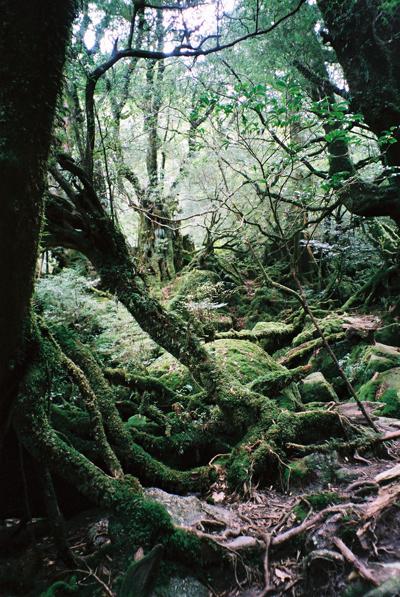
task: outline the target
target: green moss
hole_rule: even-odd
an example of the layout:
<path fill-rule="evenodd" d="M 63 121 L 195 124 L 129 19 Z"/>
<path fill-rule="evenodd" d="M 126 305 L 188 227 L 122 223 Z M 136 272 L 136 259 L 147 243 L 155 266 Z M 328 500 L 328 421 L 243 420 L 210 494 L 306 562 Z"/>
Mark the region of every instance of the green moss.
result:
<path fill-rule="evenodd" d="M 294 324 L 288 324 L 280 322 L 269 321 L 267 322 L 261 321 L 256 324 L 252 330 L 244 329 L 238 331 L 232 330 L 220 333 L 215 336 L 219 339 L 239 339 L 257 343 L 265 350 L 271 352 L 275 351 L 286 343 L 288 343 L 295 332 L 297 322 Z"/>
<path fill-rule="evenodd" d="M 377 343 L 373 345 L 362 345 L 353 350 L 349 358 L 346 363 L 346 373 L 348 373 L 358 387 L 365 383 L 376 373 L 382 373 L 394 368 L 400 367 L 400 351 L 395 347 Z"/>
<path fill-rule="evenodd" d="M 360 387 L 357 394 L 359 399 L 362 401 L 376 401 L 376 394 L 378 389 L 380 385 L 379 381 L 375 380 L 370 380 L 365 384 Z"/>
<path fill-rule="evenodd" d="M 177 277 L 172 287 L 170 287 L 174 295 L 168 304 L 168 309 L 179 310 L 184 307 L 184 304 L 190 295 L 191 300 L 201 300 L 204 296 L 204 286 L 209 284 L 213 285 L 217 284 L 220 280 L 219 276 L 215 272 L 208 270 L 193 269 L 187 272 L 182 272 L 180 276 Z"/>
<path fill-rule="evenodd" d="M 293 487 L 301 487 L 312 479 L 314 475 L 314 473 L 310 465 L 309 459 L 307 457 L 299 459 L 293 461 L 288 464 L 284 471 L 284 484 L 286 488 Z"/>
<path fill-rule="evenodd" d="M 376 331 L 375 336 L 375 340 L 380 343 L 393 346 L 400 346 L 400 323 L 392 323 L 383 327 Z"/>
<path fill-rule="evenodd" d="M 343 330 L 343 318 L 339 317 L 335 314 L 331 314 L 323 319 L 318 320 L 319 325 L 323 332 L 325 336 L 338 333 Z M 302 332 L 300 333 L 293 339 L 292 344 L 294 346 L 300 346 L 300 345 L 318 337 L 318 333 L 311 321 L 307 317 L 307 322 L 306 326 Z"/>
<path fill-rule="evenodd" d="M 359 400 L 378 401 L 383 403 L 385 407 L 377 409 L 377 414 L 384 416 L 391 417 L 400 418 L 400 368 L 397 367 L 377 374 L 373 379 L 362 385 L 358 392 Z"/>
<path fill-rule="evenodd" d="M 321 372 L 316 372 L 309 375 L 305 378 L 300 386 L 300 390 L 302 399 L 305 403 L 314 402 L 338 402 L 338 397 L 332 386 L 327 381 Z"/>
<path fill-rule="evenodd" d="M 232 489 L 242 491 L 246 483 L 248 484 L 251 480 L 252 475 L 253 474 L 250 453 L 242 446 L 233 451 L 227 466 L 227 478 L 228 484 Z"/>
<path fill-rule="evenodd" d="M 284 371 L 284 368 L 280 365 L 260 347 L 250 342 L 232 339 L 220 339 L 206 345 L 206 349 L 214 356 L 217 364 L 224 374 L 234 382 L 244 385 L 272 371 Z M 154 361 L 148 369 L 151 375 L 158 377 L 166 386 L 172 390 L 187 394 L 198 392 L 200 388 L 195 383 L 186 368 L 170 355 L 166 353 Z"/>
<path fill-rule="evenodd" d="M 270 287 L 261 287 L 256 290 L 254 297 L 250 305 L 243 314 L 247 316 L 247 323 L 251 325 L 261 320 L 265 319 L 265 315 L 268 314 L 273 316 L 278 314 L 282 309 L 287 306 L 287 297 L 282 295 L 278 290 Z M 275 271 L 274 278 L 276 275 Z"/>
<path fill-rule="evenodd" d="M 303 521 L 306 517 L 311 509 L 315 511 L 320 511 L 329 506 L 337 504 L 343 501 L 341 496 L 335 492 L 327 491 L 306 495 L 304 500 L 293 509 L 293 511 L 299 521 Z"/>
<path fill-rule="evenodd" d="M 379 409 L 379 414 L 384 416 L 391 417 L 400 418 L 400 399 L 399 392 L 393 388 L 388 388 L 383 394 L 380 398 L 380 401 L 384 403 L 385 405 L 383 409 Z"/>
<path fill-rule="evenodd" d="M 267 439 L 284 450 L 287 443 L 311 444 L 325 441 L 331 437 L 343 437 L 345 433 L 341 420 L 337 413 L 319 410 L 296 413 L 287 412 L 283 411 L 278 417 L 275 424 L 271 426 L 266 435 Z"/>
<path fill-rule="evenodd" d="M 127 428 L 134 427 L 139 429 L 142 428 L 146 427 L 148 420 L 146 416 L 139 414 L 138 415 L 134 415 L 129 418 L 125 424 Z"/>

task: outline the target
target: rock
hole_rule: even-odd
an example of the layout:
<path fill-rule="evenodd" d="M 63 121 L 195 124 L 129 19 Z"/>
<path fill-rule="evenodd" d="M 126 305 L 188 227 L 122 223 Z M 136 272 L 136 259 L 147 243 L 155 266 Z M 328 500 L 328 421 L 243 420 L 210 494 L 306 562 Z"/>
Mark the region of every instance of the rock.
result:
<path fill-rule="evenodd" d="M 244 385 L 272 371 L 283 368 L 259 346 L 254 343 L 245 340 L 231 339 L 219 339 L 205 345 L 208 351 L 214 356 L 218 364 L 233 380 Z M 193 392 L 198 392 L 199 388 L 192 379 L 187 369 L 169 354 L 165 353 L 151 364 L 147 369 L 150 374 L 160 378 L 171 390 L 180 391 L 190 385 Z"/>
<path fill-rule="evenodd" d="M 359 390 L 358 394 L 361 400 L 378 400 L 384 406 L 379 410 L 378 414 L 383 416 L 400 418 L 400 367 L 395 367 L 375 374 L 372 379 L 363 385 Z"/>
<path fill-rule="evenodd" d="M 335 391 L 321 372 L 313 372 L 305 378 L 300 386 L 300 391 L 302 399 L 304 403 L 315 402 L 332 402 L 330 401 L 338 402 L 338 397 Z"/>
<path fill-rule="evenodd" d="M 285 470 L 284 477 L 285 483 L 287 488 L 300 488 L 305 486 L 312 482 L 324 486 L 335 479 L 335 474 L 338 467 L 337 456 L 336 452 L 326 454 L 320 453 L 313 453 L 302 458 L 291 461 Z"/>
<path fill-rule="evenodd" d="M 388 580 L 378 587 L 368 592 L 364 597 L 395 597 L 396 595 L 400 595 L 400 575 L 396 575 Z"/>
<path fill-rule="evenodd" d="M 208 589 L 196 579 L 192 577 L 187 577 L 183 578 L 179 577 L 171 577 L 167 586 L 157 590 L 152 595 L 152 597 L 208 597 L 209 593 Z"/>
<path fill-rule="evenodd" d="M 194 496 L 180 496 L 168 493 L 158 488 L 148 488 L 144 490 L 145 495 L 155 501 L 162 504 L 167 510 L 175 524 L 186 526 L 193 526 L 205 519 L 215 519 L 223 522 L 227 526 L 232 526 L 236 521 L 239 525 L 240 521 L 236 519 L 236 515 L 228 508 L 209 504 Z"/>
<path fill-rule="evenodd" d="M 397 366 L 400 366 L 400 348 L 395 346 L 391 346 L 380 343 L 377 343 L 367 348 L 362 360 L 365 364 L 370 373 L 382 372 Z"/>
<path fill-rule="evenodd" d="M 384 383 L 386 387 L 390 389 L 394 389 L 400 392 L 400 367 L 396 367 L 383 372 L 378 374 L 377 380 L 380 384 Z"/>
<path fill-rule="evenodd" d="M 356 337 L 367 340 L 373 341 L 375 331 L 379 328 L 381 321 L 378 317 L 370 315 L 364 315 L 360 316 L 345 317 L 344 319 L 343 328 L 346 329 L 346 333 L 347 337 L 352 338 Z"/>
<path fill-rule="evenodd" d="M 351 482 L 359 478 L 359 475 L 358 471 L 347 468 L 341 467 L 343 468 L 338 468 L 335 472 L 335 476 L 337 481 L 340 483 L 346 483 Z"/>
<path fill-rule="evenodd" d="M 388 345 L 396 345 L 394 346 L 400 345 L 400 323 L 392 323 L 385 326 L 376 331 L 375 336 L 376 341 Z"/>

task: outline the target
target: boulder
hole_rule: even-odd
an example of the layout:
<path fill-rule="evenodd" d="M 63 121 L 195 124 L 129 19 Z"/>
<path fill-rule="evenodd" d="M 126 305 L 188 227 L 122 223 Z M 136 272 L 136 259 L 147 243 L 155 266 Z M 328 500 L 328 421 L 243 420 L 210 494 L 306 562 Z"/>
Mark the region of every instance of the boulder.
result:
<path fill-rule="evenodd" d="M 308 375 L 302 382 L 300 386 L 300 391 L 302 399 L 304 403 L 317 402 L 338 402 L 338 397 L 332 386 L 321 372 L 315 372 Z"/>

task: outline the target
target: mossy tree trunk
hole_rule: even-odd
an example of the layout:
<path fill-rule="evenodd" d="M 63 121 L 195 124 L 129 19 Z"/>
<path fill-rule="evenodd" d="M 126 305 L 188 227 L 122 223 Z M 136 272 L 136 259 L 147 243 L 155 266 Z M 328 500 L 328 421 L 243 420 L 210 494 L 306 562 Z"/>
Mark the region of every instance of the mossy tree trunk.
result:
<path fill-rule="evenodd" d="M 33 0 L 28 2 L 0 0 L 0 51 L 1 55 L 0 76 L 0 168 L 2 203 L 2 215 L 0 221 L 0 253 L 2 278 L 4 283 L 0 297 L 0 434 L 3 435 L 7 427 L 10 409 L 18 389 L 18 382 L 26 364 L 30 332 L 30 301 L 33 290 L 34 277 L 42 216 L 45 166 L 49 150 L 51 130 L 58 91 L 60 87 L 66 47 L 74 10 L 74 1 Z"/>
<path fill-rule="evenodd" d="M 211 394 L 215 394 L 219 380 L 219 373 L 213 360 L 201 342 L 189 329 L 188 324 L 176 315 L 166 311 L 158 301 L 150 296 L 145 285 L 138 272 L 138 267 L 129 249 L 124 235 L 106 213 L 92 185 L 83 170 L 69 157 L 59 155 L 59 162 L 62 167 L 76 176 L 82 187 L 81 192 L 75 192 L 67 186 L 68 200 L 60 196 L 49 196 L 46 214 L 48 230 L 46 241 L 51 246 L 62 246 L 76 249 L 86 255 L 100 275 L 103 286 L 118 297 L 142 328 L 156 342 L 190 369 L 196 381 Z M 76 211 L 71 211 L 71 200 Z"/>

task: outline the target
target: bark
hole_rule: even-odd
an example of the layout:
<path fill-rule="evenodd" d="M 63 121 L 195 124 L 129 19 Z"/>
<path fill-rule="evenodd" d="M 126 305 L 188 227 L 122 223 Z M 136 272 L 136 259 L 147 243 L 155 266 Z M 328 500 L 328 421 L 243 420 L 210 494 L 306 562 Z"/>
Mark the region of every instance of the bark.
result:
<path fill-rule="evenodd" d="M 362 113 L 367 123 L 378 137 L 393 126 L 399 131 L 400 111 L 391 120 L 386 108 L 387 100 L 381 90 L 375 89 L 374 80 L 379 81 L 380 73 L 375 73 L 368 61 L 371 57 L 373 39 L 366 41 L 367 32 L 372 27 L 371 20 L 374 16 L 371 2 L 362 7 L 366 2 L 358 1 L 350 9 L 349 4 L 340 2 L 340 11 L 335 3 L 319 3 L 332 37 L 332 42 L 345 73 L 350 87 L 350 105 L 353 111 Z M 372 182 L 366 182 L 359 176 L 351 158 L 346 133 L 340 120 L 336 122 L 332 120 L 322 122 L 326 136 L 336 133 L 327 144 L 329 164 L 329 175 L 333 181 L 337 178 L 335 185 L 344 205 L 351 213 L 364 217 L 388 216 L 400 225 L 400 186 L 397 174 L 381 177 Z M 335 95 L 336 91 L 332 86 L 324 63 L 316 65 L 317 73 L 297 60 L 294 65 L 310 84 L 310 92 L 314 101 L 325 100 L 327 109 L 334 108 L 336 101 Z M 400 166 L 399 142 L 383 148 L 386 152 L 386 160 L 393 166 Z M 364 19 L 359 36 L 358 21 L 360 16 L 356 10 L 363 10 Z M 379 105 L 380 124 L 371 115 L 376 110 Z M 392 76 L 396 78 L 393 61 Z M 359 48 L 360 40 L 364 40 L 364 44 Z M 400 90 L 400 69 L 398 84 Z M 373 81 L 369 81 L 367 77 L 373 77 Z M 362 54 L 364 62 L 359 61 Z M 358 72 L 353 72 L 352 68 L 356 68 Z M 371 98 L 371 89 L 375 91 Z"/>
<path fill-rule="evenodd" d="M 59 160 L 62 166 L 77 176 L 83 186 L 82 192 L 78 193 L 71 192 L 68 199 L 50 196 L 47 208 L 47 218 L 48 232 L 46 239 L 50 246 L 62 246 L 76 249 L 87 256 L 100 276 L 103 286 L 121 301 L 143 329 L 152 339 L 189 368 L 197 382 L 211 394 L 215 393 L 220 378 L 214 362 L 199 339 L 189 329 L 188 324 L 174 314 L 165 310 L 158 301 L 150 297 L 146 288 L 138 273 L 138 268 L 122 233 L 105 212 L 86 174 L 68 157 L 60 156 Z"/>
<path fill-rule="evenodd" d="M 88 348 L 67 333 L 59 334 L 59 340 L 64 350 L 72 360 L 80 366 L 84 373 L 92 391 L 96 396 L 101 414 L 109 437 L 126 471 L 139 477 L 142 483 L 148 485 L 156 485 L 168 491 L 183 493 L 190 491 L 197 491 L 209 483 L 210 470 L 206 467 L 202 467 L 188 471 L 177 471 L 165 465 L 154 458 L 138 445 L 133 442 L 131 434 L 123 423 L 115 403 L 112 390 L 104 376 L 100 367 Z"/>
<path fill-rule="evenodd" d="M 26 338 L 29 334 L 30 322 L 29 313 L 42 217 L 44 181 L 44 170 L 49 150 L 51 130 L 58 91 L 60 87 L 66 47 L 74 8 L 74 0 L 61 0 L 57 3 L 47 0 L 27 2 L 0 0 L 0 46 L 1 58 L 0 75 L 0 137 L 1 141 L 0 168 L 2 203 L 2 216 L 0 222 L 0 253 L 2 260 L 2 277 L 5 283 L 0 300 L 0 440 L 6 429 L 11 405 L 16 395 L 18 382 L 26 361 Z"/>
<path fill-rule="evenodd" d="M 319 0 L 318 4 L 329 32 L 329 40 L 335 50 L 349 86 L 353 111 L 363 113 L 366 122 L 377 136 L 395 126 L 394 136 L 400 141 L 400 107 L 398 99 L 400 95 L 400 68 L 398 58 L 400 51 L 400 39 L 398 35 L 400 28 L 400 5 L 379 0 Z M 387 160 L 389 165 L 400 166 L 400 142 L 387 147 Z"/>

